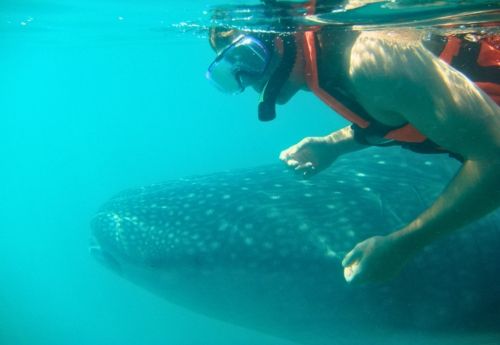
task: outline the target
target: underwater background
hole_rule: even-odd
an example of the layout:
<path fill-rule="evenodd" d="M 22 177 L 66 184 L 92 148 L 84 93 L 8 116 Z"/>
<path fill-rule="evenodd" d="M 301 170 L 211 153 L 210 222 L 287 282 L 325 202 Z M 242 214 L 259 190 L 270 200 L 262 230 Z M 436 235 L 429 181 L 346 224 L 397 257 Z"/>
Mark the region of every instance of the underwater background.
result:
<path fill-rule="evenodd" d="M 214 57 L 205 37 L 165 30 L 172 24 L 202 12 L 208 4 L 202 1 L 177 2 L 167 1 L 1 1 L 0 10 L 0 345 L 135 344 L 286 344 L 280 341 L 218 322 L 186 311 L 118 277 L 96 262 L 88 253 L 90 220 L 102 203 L 121 190 L 177 177 L 276 162 L 280 151 L 306 135 L 327 133 L 342 123 L 310 95 L 300 94 L 286 106 L 280 107 L 278 119 L 271 123 L 260 123 L 256 117 L 257 94 L 249 91 L 235 98 L 219 92 L 205 80 L 204 73 Z M 314 113 L 314 122 L 306 119 Z"/>
<path fill-rule="evenodd" d="M 205 80 L 204 73 L 214 56 L 203 34 L 175 29 L 217 3 L 198 0 L 183 2 L 164 1 L 2 0 L 0 4 L 0 332 L 0 345 L 126 344 L 239 344 L 284 345 L 289 343 L 207 318 L 184 310 L 114 275 L 92 259 L 88 252 L 90 220 L 102 203 L 121 190 L 178 177 L 276 162 L 280 151 L 305 136 L 326 134 L 346 124 L 310 94 L 300 93 L 286 105 L 278 107 L 278 118 L 270 123 L 259 122 L 256 117 L 258 95 L 252 91 L 233 97 L 220 93 Z"/>

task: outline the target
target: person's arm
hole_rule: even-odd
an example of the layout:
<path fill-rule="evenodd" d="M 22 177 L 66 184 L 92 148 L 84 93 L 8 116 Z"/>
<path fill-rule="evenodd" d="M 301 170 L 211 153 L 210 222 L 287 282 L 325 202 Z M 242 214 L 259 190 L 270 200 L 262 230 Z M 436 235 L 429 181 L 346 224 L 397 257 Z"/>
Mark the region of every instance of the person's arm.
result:
<path fill-rule="evenodd" d="M 373 90 L 382 89 L 392 95 L 392 102 L 379 102 L 378 106 L 399 114 L 428 137 L 443 147 L 464 157 L 465 161 L 460 170 L 436 201 L 413 221 L 401 229 L 387 236 L 377 236 L 360 243 L 352 251 L 347 254 L 343 262 L 345 269 L 346 280 L 356 282 L 389 278 L 398 272 L 411 256 L 440 236 L 450 233 L 498 208 L 500 204 L 500 108 L 463 75 L 436 58 L 420 46 L 397 47 L 393 44 L 384 51 L 384 41 L 378 41 L 377 46 L 383 54 L 379 57 L 384 60 L 388 82 L 373 89 L 369 97 L 375 97 Z"/>
<path fill-rule="evenodd" d="M 500 160 L 498 156 L 479 160 L 467 160 L 455 177 L 433 205 L 407 226 L 393 234 L 394 238 L 401 242 L 402 247 L 414 248 L 418 249 L 430 243 L 438 237 L 449 233 L 485 215 L 499 207 L 500 203 Z"/>
<path fill-rule="evenodd" d="M 400 240 L 403 247 L 414 246 L 418 248 L 429 244 L 436 238 L 451 232 L 487 214 L 500 206 L 500 108 L 491 98 L 484 94 L 467 78 L 432 56 L 428 56 L 430 68 L 421 63 L 418 67 L 429 76 L 422 87 L 430 91 L 419 91 L 430 100 L 422 104 L 416 104 L 400 110 L 403 116 L 430 138 L 444 147 L 464 157 L 465 161 L 458 173 L 431 207 L 421 214 L 415 220 L 393 235 Z M 408 91 L 401 92 L 401 100 L 409 102 Z M 410 83 L 415 89 L 417 80 L 413 77 Z"/>
<path fill-rule="evenodd" d="M 329 166 L 340 156 L 344 154 L 360 150 L 369 146 L 358 143 L 354 138 L 354 133 L 350 125 L 328 135 L 321 137 L 306 137 L 296 144 L 281 152 L 279 158 L 287 165 L 295 170 L 299 174 L 305 177 L 309 177 L 323 170 Z"/>

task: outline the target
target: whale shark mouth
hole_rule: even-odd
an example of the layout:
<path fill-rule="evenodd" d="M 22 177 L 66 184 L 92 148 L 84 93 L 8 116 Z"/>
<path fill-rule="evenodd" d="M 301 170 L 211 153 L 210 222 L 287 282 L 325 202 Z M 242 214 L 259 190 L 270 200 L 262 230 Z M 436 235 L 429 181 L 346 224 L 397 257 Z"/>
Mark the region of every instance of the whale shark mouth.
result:
<path fill-rule="evenodd" d="M 122 274 L 122 270 L 118 260 L 114 258 L 112 254 L 102 248 L 102 247 L 93 235 L 90 240 L 89 249 L 90 255 L 95 259 L 101 264 L 118 274 Z"/>

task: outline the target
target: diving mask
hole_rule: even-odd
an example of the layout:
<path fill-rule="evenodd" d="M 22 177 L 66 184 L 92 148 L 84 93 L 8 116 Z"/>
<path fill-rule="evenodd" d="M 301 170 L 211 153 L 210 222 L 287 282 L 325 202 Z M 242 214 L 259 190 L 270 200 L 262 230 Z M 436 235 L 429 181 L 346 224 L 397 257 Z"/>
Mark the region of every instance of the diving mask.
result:
<path fill-rule="evenodd" d="M 242 92 L 248 86 L 250 86 L 261 79 L 268 66 L 270 59 L 270 54 L 267 47 L 257 38 L 247 35 L 240 35 L 229 45 L 220 52 L 209 67 L 206 76 L 217 88 L 224 92 L 235 94 Z"/>

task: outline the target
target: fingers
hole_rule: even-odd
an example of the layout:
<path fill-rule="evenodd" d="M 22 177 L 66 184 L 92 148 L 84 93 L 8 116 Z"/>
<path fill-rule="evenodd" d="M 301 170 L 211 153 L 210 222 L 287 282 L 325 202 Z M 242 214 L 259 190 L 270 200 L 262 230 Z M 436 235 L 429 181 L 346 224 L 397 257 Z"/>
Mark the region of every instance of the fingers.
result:
<path fill-rule="evenodd" d="M 314 164 L 310 161 L 306 161 L 305 163 L 301 162 L 295 157 L 296 151 L 291 149 L 280 152 L 279 159 L 284 162 L 287 166 L 295 171 L 299 175 L 306 178 L 315 174 L 316 172 L 316 168 Z"/>
<path fill-rule="evenodd" d="M 363 251 L 359 249 L 358 245 L 356 245 L 350 252 L 346 254 L 342 262 L 342 266 L 345 267 L 349 266 L 360 260 L 362 256 L 363 252 Z"/>
<path fill-rule="evenodd" d="M 286 149 L 288 150 L 284 150 L 280 153 L 279 158 L 280 160 L 285 162 L 289 160 L 292 153 L 290 149 Z"/>
<path fill-rule="evenodd" d="M 301 141 L 294 145 L 282 151 L 279 156 L 279 159 L 285 162 L 295 157 L 299 151 L 303 150 L 307 145 L 311 143 L 312 139 L 308 137 L 301 140 Z"/>
<path fill-rule="evenodd" d="M 347 283 L 351 283 L 355 282 L 361 270 L 360 269 L 361 267 L 360 262 L 362 258 L 363 252 L 357 246 L 347 254 L 344 258 L 342 262 L 342 266 L 344 267 L 344 277 Z"/>
<path fill-rule="evenodd" d="M 291 159 L 297 154 L 298 148 L 297 144 L 296 144 L 280 152 L 279 159 L 285 162 Z"/>
<path fill-rule="evenodd" d="M 315 142 L 315 138 L 311 137 L 308 137 L 303 139 L 298 143 L 281 152 L 278 158 L 285 163 L 289 168 L 293 169 L 296 174 L 304 178 L 307 178 L 317 173 L 318 171 L 317 164 L 313 162 L 314 153 L 311 149 L 311 144 Z"/>
<path fill-rule="evenodd" d="M 295 172 L 299 175 L 307 178 L 315 174 L 316 172 L 316 168 L 312 162 L 307 162 L 304 164 L 297 164 L 294 168 Z"/>
<path fill-rule="evenodd" d="M 288 167 L 296 169 L 299 168 L 300 164 L 297 160 L 293 159 L 289 159 L 285 161 L 285 165 L 286 163 Z"/>
<path fill-rule="evenodd" d="M 359 268 L 359 262 L 357 262 L 349 266 L 344 268 L 344 277 L 347 283 L 355 283 L 357 280 L 358 275 L 360 271 Z"/>

